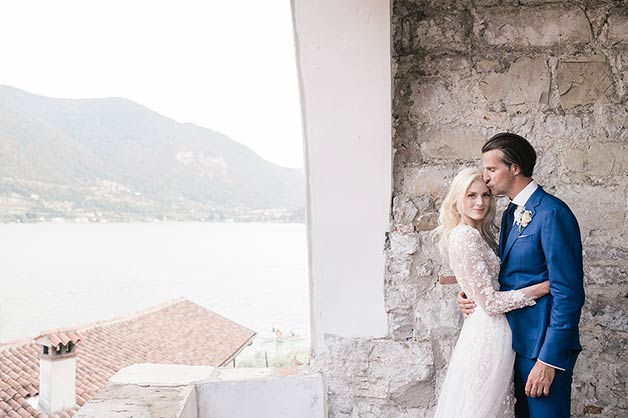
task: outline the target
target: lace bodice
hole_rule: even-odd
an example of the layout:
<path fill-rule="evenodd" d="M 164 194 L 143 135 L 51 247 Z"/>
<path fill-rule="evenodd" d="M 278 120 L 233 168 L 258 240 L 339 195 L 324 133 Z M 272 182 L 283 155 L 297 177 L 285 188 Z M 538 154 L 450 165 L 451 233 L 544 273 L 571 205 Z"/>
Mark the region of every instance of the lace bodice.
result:
<path fill-rule="evenodd" d="M 483 311 L 490 315 L 501 313 L 534 305 L 535 301 L 519 290 L 505 291 L 498 291 L 498 277 L 500 265 L 499 259 L 481 236 L 478 230 L 467 225 L 459 225 L 452 232 L 449 239 L 449 261 L 452 269 L 463 291 L 481 307 Z"/>

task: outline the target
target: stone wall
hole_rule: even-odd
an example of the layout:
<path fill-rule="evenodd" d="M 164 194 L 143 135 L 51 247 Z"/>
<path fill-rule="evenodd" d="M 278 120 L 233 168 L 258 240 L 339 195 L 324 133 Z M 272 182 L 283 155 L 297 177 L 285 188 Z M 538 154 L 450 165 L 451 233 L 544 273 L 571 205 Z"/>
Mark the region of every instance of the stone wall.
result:
<path fill-rule="evenodd" d="M 389 335 L 385 340 L 327 338 L 329 350 L 318 362 L 329 386 L 330 417 L 430 417 L 461 322 L 455 303 L 456 286 L 438 285 L 441 264 L 430 231 L 435 227 L 438 207 L 453 175 L 465 164 L 479 164 L 481 144 L 496 132 L 507 130 L 522 134 L 536 147 L 539 157 L 534 177 L 545 189 L 569 203 L 580 223 L 584 245 L 586 303 L 581 320 L 583 352 L 576 366 L 573 396 L 573 417 L 622 417 L 628 415 L 628 276 L 628 236 L 627 229 L 628 179 L 628 3 L 624 1 L 393 0 L 392 4 L 393 60 L 393 138 L 394 160 L 391 231 L 386 242 L 385 304 L 389 317 Z"/>
<path fill-rule="evenodd" d="M 464 163 L 476 164 L 482 142 L 498 131 L 509 130 L 527 137 L 535 147 L 540 157 L 534 177 L 539 183 L 569 204 L 580 222 L 585 250 L 585 275 L 587 298 L 581 325 L 584 349 L 575 373 L 573 415 L 627 416 L 628 408 L 626 347 L 628 326 L 628 235 L 625 231 L 628 196 L 628 4 L 608 1 L 467 1 L 398 1 L 394 2 L 393 14 L 394 52 L 394 122 L 395 176 L 391 244 L 388 254 L 387 301 L 390 317 L 390 334 L 393 339 L 415 339 L 419 341 L 453 340 L 457 323 L 452 317 L 450 294 L 435 282 L 438 271 L 427 236 L 436 223 L 436 212 L 451 177 Z M 434 344 L 434 359 L 448 357 L 450 343 L 442 351 Z M 435 366 L 434 383 L 439 384 L 443 363 Z M 413 243 L 410 250 L 397 242 Z"/>

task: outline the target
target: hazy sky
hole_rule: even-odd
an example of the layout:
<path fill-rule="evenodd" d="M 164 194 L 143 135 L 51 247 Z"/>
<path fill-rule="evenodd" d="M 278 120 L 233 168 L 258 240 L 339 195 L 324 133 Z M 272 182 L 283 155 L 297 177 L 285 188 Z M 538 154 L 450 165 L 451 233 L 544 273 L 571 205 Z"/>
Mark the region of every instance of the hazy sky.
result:
<path fill-rule="evenodd" d="M 290 0 L 191 1 L 137 0 L 1 0 L 0 8 L 0 84 L 9 85 L 40 95 L 69 98 L 125 97 L 181 122 L 192 122 L 221 132 L 251 148 L 263 158 L 283 166 L 302 167 L 303 163 L 298 88 L 293 43 Z"/>

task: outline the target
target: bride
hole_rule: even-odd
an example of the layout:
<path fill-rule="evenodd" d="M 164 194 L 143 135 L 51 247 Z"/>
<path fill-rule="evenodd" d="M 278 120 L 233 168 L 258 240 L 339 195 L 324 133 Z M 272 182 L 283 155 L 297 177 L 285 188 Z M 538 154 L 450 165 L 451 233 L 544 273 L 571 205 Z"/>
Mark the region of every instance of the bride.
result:
<path fill-rule="evenodd" d="M 437 406 L 435 418 L 473 418 L 514 417 L 514 403 L 513 368 L 515 357 L 511 341 L 511 331 L 504 313 L 509 311 L 534 305 L 536 299 L 549 293 L 548 281 L 517 290 L 501 292 L 497 290 L 500 261 L 495 252 L 496 247 L 494 218 L 495 214 L 495 201 L 483 180 L 481 169 L 476 168 L 465 168 L 456 175 L 441 207 L 439 219 L 440 251 L 447 258 L 461 288 L 480 307 L 465 320 L 453 353 Z"/>

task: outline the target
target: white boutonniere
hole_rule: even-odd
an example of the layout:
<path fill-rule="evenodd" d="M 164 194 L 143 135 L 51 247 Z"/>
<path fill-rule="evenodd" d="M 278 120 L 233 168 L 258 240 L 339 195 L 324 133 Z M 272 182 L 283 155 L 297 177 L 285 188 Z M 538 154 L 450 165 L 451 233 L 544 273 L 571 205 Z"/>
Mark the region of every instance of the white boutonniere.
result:
<path fill-rule="evenodd" d="M 522 205 L 516 209 L 514 216 L 515 216 L 515 222 L 518 226 L 517 232 L 520 232 L 529 224 L 532 219 L 532 213 L 530 210 L 526 210 Z"/>

